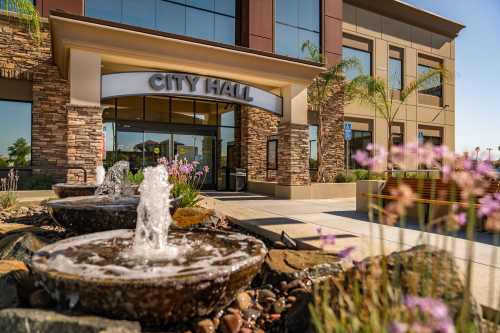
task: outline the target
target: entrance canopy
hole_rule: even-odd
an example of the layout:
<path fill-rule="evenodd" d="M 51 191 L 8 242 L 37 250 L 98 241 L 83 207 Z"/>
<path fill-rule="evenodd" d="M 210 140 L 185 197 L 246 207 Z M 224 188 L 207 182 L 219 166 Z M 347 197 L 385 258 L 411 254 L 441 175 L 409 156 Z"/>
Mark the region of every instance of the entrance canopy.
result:
<path fill-rule="evenodd" d="M 156 95 L 196 97 L 246 105 L 266 110 L 278 115 L 282 115 L 282 98 L 265 90 L 252 86 L 228 80 L 191 74 L 179 73 L 147 72 L 128 72 L 124 73 L 119 73 L 107 74 L 102 76 L 101 90 L 101 99 L 105 99 L 117 97 L 143 95 Z"/>

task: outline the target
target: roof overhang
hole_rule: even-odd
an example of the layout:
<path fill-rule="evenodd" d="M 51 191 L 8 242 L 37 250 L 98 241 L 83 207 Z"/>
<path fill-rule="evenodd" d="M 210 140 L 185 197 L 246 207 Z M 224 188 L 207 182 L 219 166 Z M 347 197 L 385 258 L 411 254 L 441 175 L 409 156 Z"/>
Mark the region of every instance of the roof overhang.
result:
<path fill-rule="evenodd" d="M 344 0 L 344 2 L 355 6 L 361 8 L 378 13 L 385 16 L 393 18 L 412 25 L 417 26 L 436 33 L 452 38 L 456 38 L 458 34 L 465 26 L 462 24 L 451 20 L 428 11 L 426 11 L 398 0 L 379 0 L 375 1 L 359 0 Z"/>
<path fill-rule="evenodd" d="M 102 63 L 106 63 L 162 70 L 177 71 L 220 77 L 272 88 L 277 88 L 287 86 L 291 84 L 301 84 L 308 85 L 315 76 L 326 69 L 323 64 L 289 58 L 237 46 L 232 46 L 181 36 L 75 15 L 59 12 L 52 12 L 49 20 L 52 34 L 52 45 L 55 62 L 65 78 L 68 74 L 70 49 L 74 48 L 96 53 L 100 55 Z"/>

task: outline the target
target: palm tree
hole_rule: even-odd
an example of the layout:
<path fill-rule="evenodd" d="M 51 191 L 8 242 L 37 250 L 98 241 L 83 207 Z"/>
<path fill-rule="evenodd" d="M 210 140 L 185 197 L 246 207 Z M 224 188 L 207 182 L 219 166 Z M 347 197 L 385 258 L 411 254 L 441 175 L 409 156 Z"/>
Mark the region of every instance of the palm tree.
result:
<path fill-rule="evenodd" d="M 361 75 L 353 79 L 347 87 L 349 96 L 360 103 L 373 108 L 384 118 L 388 129 L 387 148 L 389 153 L 387 162 L 390 162 L 390 150 L 392 143 L 392 126 L 401 108 L 412 94 L 445 77 L 446 72 L 442 69 L 430 69 L 424 73 L 419 75 L 416 80 L 411 82 L 405 87 L 399 91 L 392 90 L 384 79 L 377 77 L 373 77 L 369 75 Z"/>
<path fill-rule="evenodd" d="M 0 9 L 5 10 L 8 16 L 12 13 L 16 13 L 21 21 L 27 28 L 34 40 L 38 43 L 40 40 L 41 35 L 40 30 L 40 18 L 37 10 L 33 4 L 33 1 L 27 0 L 3 0 L 4 7 Z"/>
<path fill-rule="evenodd" d="M 8 151 L 10 160 L 13 161 L 15 166 L 20 167 L 25 167 L 29 165 L 29 160 L 26 159 L 31 153 L 31 147 L 28 143 L 25 138 L 18 138 L 12 145 L 8 147 Z"/>
<path fill-rule="evenodd" d="M 343 104 L 347 104 L 352 98 L 348 93 L 355 90 L 347 87 L 352 84 L 346 80 L 344 73 L 350 69 L 358 69 L 361 73 L 361 65 L 356 58 L 342 60 L 332 66 L 327 70 L 316 77 L 308 88 L 308 102 L 312 110 L 317 112 L 318 116 L 318 131 L 317 162 L 318 166 L 317 171 L 317 182 L 327 182 L 325 174 L 325 163 L 323 163 L 326 149 L 331 142 L 326 138 L 325 131 L 325 125 L 323 120 L 327 117 L 326 111 L 332 102 L 338 98 L 342 99 Z M 321 63 L 325 60 L 323 56 L 315 45 L 307 41 L 302 46 L 302 50 L 308 49 L 310 60 Z"/>

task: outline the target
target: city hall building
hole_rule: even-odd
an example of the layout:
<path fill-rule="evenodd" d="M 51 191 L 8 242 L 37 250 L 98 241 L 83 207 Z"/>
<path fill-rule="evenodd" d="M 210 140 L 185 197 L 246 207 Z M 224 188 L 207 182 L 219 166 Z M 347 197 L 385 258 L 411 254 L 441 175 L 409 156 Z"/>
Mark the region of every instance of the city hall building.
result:
<path fill-rule="evenodd" d="M 352 153 L 370 142 L 384 144 L 387 140 L 387 129 L 382 118 L 373 110 L 353 103 L 345 106 L 341 97 L 334 99 L 321 119 L 308 107 L 307 88 L 313 78 L 340 59 L 354 57 L 359 59 L 364 73 L 387 79 L 392 90 L 400 90 L 428 68 L 443 67 L 451 74 L 411 97 L 403 107 L 392 130 L 394 143 L 409 143 L 421 139 L 454 147 L 454 97 L 455 38 L 463 25 L 394 0 L 367 1 L 354 0 L 36 0 L 34 4 L 42 17 L 40 42 L 36 42 L 13 13 L 0 12 L 0 169 L 14 165 L 28 171 L 34 176 L 51 176 L 55 182 L 81 180 L 83 168 L 93 180 L 97 165 L 108 166 L 119 160 L 129 160 L 132 170 L 154 165 L 158 157 L 194 159 L 211 168 L 205 183 L 208 188 L 223 190 L 228 188 L 228 176 L 235 167 L 247 169 L 249 189 L 288 198 L 311 197 L 311 175 L 317 166 L 318 122 L 324 122 L 323 161 L 327 178 L 332 179 L 345 168 L 346 161 L 353 167 Z M 8 159 L 20 137 L 32 152 L 23 160 Z M 324 64 L 311 61 L 302 46 L 307 41 L 316 45 L 324 56 Z M 344 123 L 350 123 L 352 135 L 347 150 L 344 139 Z M 5 9 L 5 2 L 0 0 L 0 7 Z"/>

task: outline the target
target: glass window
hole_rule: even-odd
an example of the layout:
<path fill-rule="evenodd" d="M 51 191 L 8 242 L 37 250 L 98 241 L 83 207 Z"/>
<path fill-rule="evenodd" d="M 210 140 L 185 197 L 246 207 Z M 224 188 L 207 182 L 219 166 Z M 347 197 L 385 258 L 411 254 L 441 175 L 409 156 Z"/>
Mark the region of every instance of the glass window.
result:
<path fill-rule="evenodd" d="M 156 165 L 159 158 L 161 157 L 165 157 L 169 158 L 171 134 L 161 133 L 154 133 L 144 132 L 144 162 L 145 166 L 149 166 Z"/>
<path fill-rule="evenodd" d="M 147 96 L 145 102 L 145 113 L 147 121 L 164 122 L 169 122 L 169 97 L 150 96 L 152 97 Z"/>
<path fill-rule="evenodd" d="M 308 51 L 302 51 L 303 44 L 308 41 L 319 48 L 320 46 L 320 0 L 276 0 L 275 4 L 276 8 L 275 25 L 275 43 L 276 53 L 287 56 L 305 59 L 309 57 Z"/>
<path fill-rule="evenodd" d="M 278 140 L 276 139 L 272 139 L 267 141 L 267 169 L 270 170 L 277 170 L 278 144 Z"/>
<path fill-rule="evenodd" d="M 147 28 L 153 29 L 156 27 L 155 22 L 156 0 L 144 0 L 140 1 L 134 0 L 123 0 L 122 17 L 122 22 L 126 24 Z"/>
<path fill-rule="evenodd" d="M 404 138 L 402 133 L 392 133 L 392 145 L 397 146 L 402 146 L 404 143 Z"/>
<path fill-rule="evenodd" d="M 195 124 L 208 125 L 217 125 L 217 104 L 214 102 L 209 102 L 195 101 Z"/>
<path fill-rule="evenodd" d="M 156 21 L 157 25 L 157 29 L 163 31 L 182 35 L 186 35 L 186 7 L 181 5 L 166 1 L 159 1 L 158 4 L 157 16 Z"/>
<path fill-rule="evenodd" d="M 442 79 L 441 75 L 437 75 L 427 80 L 422 86 L 419 91 L 420 94 L 423 94 L 430 95 L 438 97 L 442 97 Z M 417 68 L 418 74 L 421 75 L 425 74 L 432 70 L 433 70 L 433 68 L 423 65 L 418 64 Z"/>
<path fill-rule="evenodd" d="M 143 109 L 143 97 L 132 96 L 130 97 L 124 97 L 117 99 L 117 118 L 120 120 L 143 120 L 144 116 Z"/>
<path fill-rule="evenodd" d="M 235 44 L 236 26 L 236 0 L 145 0 L 141 1 L 133 0 L 86 0 L 85 5 L 85 15 L 97 18 L 178 34 L 187 35 L 208 40 L 231 44 Z"/>
<path fill-rule="evenodd" d="M 402 89 L 403 85 L 403 78 L 402 63 L 401 59 L 391 58 L 389 58 L 389 85 L 390 89 L 399 91 Z"/>
<path fill-rule="evenodd" d="M 144 140 L 144 134 L 141 132 L 127 132 L 118 130 L 116 139 L 117 141 L 116 145 L 117 149 L 117 160 L 124 160 L 130 162 L 130 169 L 135 171 L 143 167 L 143 162 Z"/>
<path fill-rule="evenodd" d="M 352 130 L 352 138 L 346 146 L 346 153 L 349 160 L 349 169 L 358 169 L 367 168 L 360 166 L 357 162 L 353 157 L 357 150 L 365 150 L 368 144 L 372 143 L 372 131 L 366 131 Z"/>
<path fill-rule="evenodd" d="M 318 126 L 316 125 L 309 125 L 309 135 L 310 151 L 309 164 L 309 168 L 312 170 L 317 170 L 318 164 L 318 154 L 317 150 L 318 146 Z"/>
<path fill-rule="evenodd" d="M 101 102 L 101 106 L 103 107 L 103 119 L 106 120 L 115 120 L 115 99 L 110 99 L 112 100 L 106 100 Z"/>
<path fill-rule="evenodd" d="M 205 39 L 210 40 L 214 40 L 214 14 L 209 12 L 192 8 L 187 8 L 186 25 L 186 34 L 193 37 Z"/>
<path fill-rule="evenodd" d="M 3 119 L 0 123 L 0 167 L 9 167 L 13 166 L 20 167 L 28 167 L 31 163 L 31 127 L 32 107 L 31 103 L 0 100 L 0 119 Z"/>
<path fill-rule="evenodd" d="M 342 57 L 344 60 L 353 58 L 357 58 L 360 64 L 361 68 L 361 74 L 358 69 L 353 68 L 346 71 L 345 75 L 346 75 L 347 80 L 351 80 L 360 75 L 371 75 L 372 70 L 371 69 L 371 52 L 365 51 L 360 50 L 344 46 L 342 50 Z"/>
<path fill-rule="evenodd" d="M 185 99 L 171 98 L 172 107 L 171 122 L 175 123 L 194 124 L 193 118 L 194 114 L 194 101 Z"/>
<path fill-rule="evenodd" d="M 113 165 L 115 161 L 115 121 L 104 121 L 103 124 L 103 131 L 105 146 L 105 151 L 103 155 L 104 157 L 104 164 L 107 168 Z"/>
<path fill-rule="evenodd" d="M 215 14 L 214 38 L 215 41 L 227 44 L 235 44 L 235 19 L 231 17 Z"/>
<path fill-rule="evenodd" d="M 104 1 L 100 0 L 85 0 L 85 15 L 91 17 L 118 22 L 122 22 L 122 0 L 108 0 Z"/>
<path fill-rule="evenodd" d="M 219 103 L 218 102 L 219 124 L 221 126 L 229 126 L 233 127 L 236 126 L 237 120 L 237 106 L 233 104 Z"/>

